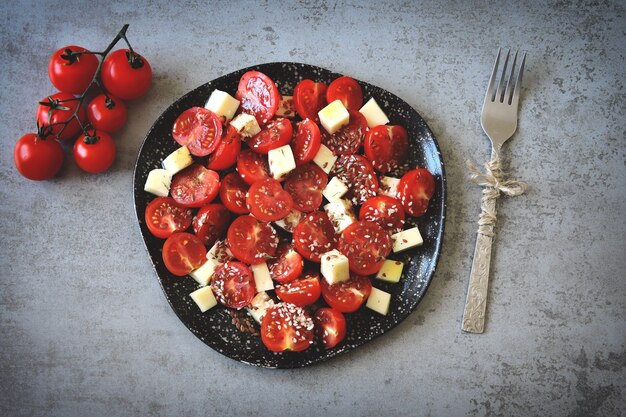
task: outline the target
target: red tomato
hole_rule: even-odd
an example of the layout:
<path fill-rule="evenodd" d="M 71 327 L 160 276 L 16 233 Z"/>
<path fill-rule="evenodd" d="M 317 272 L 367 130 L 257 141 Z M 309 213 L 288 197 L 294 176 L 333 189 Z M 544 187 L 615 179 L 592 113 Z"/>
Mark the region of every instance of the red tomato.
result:
<path fill-rule="evenodd" d="M 266 75 L 257 71 L 248 71 L 241 77 L 236 94 L 236 98 L 241 101 L 241 107 L 244 112 L 254 115 L 258 122 L 261 126 L 268 122 L 274 115 L 278 108 L 280 101 L 280 95 L 274 82 Z"/>
<path fill-rule="evenodd" d="M 249 187 L 241 178 L 237 172 L 231 172 L 224 177 L 220 185 L 219 193 L 221 202 L 233 213 L 241 214 L 245 214 L 249 213 L 246 203 L 246 197 Z"/>
<path fill-rule="evenodd" d="M 248 146 L 257 153 L 266 154 L 271 150 L 288 144 L 291 140 L 293 133 L 293 128 L 290 120 L 285 118 L 277 118 L 269 121 L 258 134 L 247 140 Z"/>
<path fill-rule="evenodd" d="M 330 285 L 325 279 L 321 283 L 322 295 L 325 301 L 333 308 L 343 313 L 348 313 L 356 311 L 364 303 L 371 293 L 372 285 L 368 277 L 357 275 L 351 275 L 350 280 Z"/>
<path fill-rule="evenodd" d="M 274 229 L 267 223 L 259 221 L 251 216 L 241 216 L 233 221 L 228 230 L 227 235 L 227 239 L 231 251 L 236 258 L 248 264 L 254 264 L 263 262 L 271 258 L 275 255 L 278 244 L 278 238 Z"/>
<path fill-rule="evenodd" d="M 79 106 L 79 102 L 72 94 L 66 93 L 57 93 L 47 97 L 41 101 L 37 109 L 36 118 L 39 126 L 50 126 L 51 134 L 55 136 L 60 140 L 70 140 L 76 138 L 82 130 L 79 121 L 86 121 L 85 110 L 81 107 L 78 111 L 77 118 L 73 118 L 70 122 L 65 125 L 63 123 L 69 120 Z"/>
<path fill-rule="evenodd" d="M 368 131 L 365 137 L 364 148 L 365 154 L 372 164 L 379 172 L 384 173 L 397 169 L 407 160 L 409 152 L 408 132 L 401 126 L 395 125 L 389 126 L 381 125 L 375 127 Z"/>
<path fill-rule="evenodd" d="M 193 107 L 184 111 L 176 120 L 172 129 L 172 137 L 182 146 L 187 146 L 191 154 L 197 156 L 205 156 L 211 154 L 219 145 L 221 141 L 222 131 L 222 124 L 218 116 L 211 111 L 202 107 Z"/>
<path fill-rule="evenodd" d="M 421 216 L 426 213 L 429 202 L 433 195 L 435 190 L 435 182 L 431 173 L 425 169 L 415 169 L 406 173 L 401 179 L 398 188 L 399 198 L 405 210 L 409 215 L 417 217 Z"/>
<path fill-rule="evenodd" d="M 299 116 L 303 119 L 310 119 L 315 122 L 319 122 L 318 112 L 326 105 L 326 95 L 327 87 L 325 83 L 321 82 L 317 83 L 308 79 L 306 79 L 299 82 L 294 89 L 293 99 L 296 110 Z"/>
<path fill-rule="evenodd" d="M 89 130 L 88 135 L 82 134 L 76 141 L 73 148 L 73 152 L 74 158 L 78 166 L 85 171 L 91 173 L 100 173 L 108 170 L 114 161 L 116 153 L 116 148 L 115 143 L 110 135 L 104 131 L 97 131 Z"/>
<path fill-rule="evenodd" d="M 305 213 L 317 210 L 321 204 L 323 199 L 322 192 L 328 183 L 328 178 L 325 172 L 318 166 L 312 163 L 297 167 L 288 177 L 284 186 L 286 191 L 290 194 L 293 199 L 293 206 L 298 210 Z"/>
<path fill-rule="evenodd" d="M 388 233 L 376 223 L 362 220 L 352 224 L 345 229 L 342 233 L 339 240 L 338 249 L 348 258 L 351 271 L 357 274 L 364 275 L 368 275 L 376 273 L 380 268 L 386 257 L 392 251 L 392 242 Z"/>
<path fill-rule="evenodd" d="M 217 300 L 227 307 L 239 309 L 249 305 L 256 293 L 255 283 L 252 272 L 248 266 L 240 262 L 229 261 L 218 266 L 215 270 L 211 279 L 211 287 Z"/>
<path fill-rule="evenodd" d="M 321 145 L 321 133 L 317 124 L 310 119 L 306 119 L 298 124 L 298 129 L 291 143 L 292 148 L 296 165 L 302 165 L 313 160 L 313 159 L 319 150 Z"/>
<path fill-rule="evenodd" d="M 377 176 L 371 163 L 364 157 L 360 155 L 345 155 L 339 157 L 333 168 L 334 172 L 341 181 L 348 186 L 347 198 L 351 199 L 353 203 L 358 205 L 363 203 L 369 198 L 376 195 L 379 187 Z"/>
<path fill-rule="evenodd" d="M 31 180 L 46 180 L 55 176 L 61 168 L 63 162 L 64 156 L 61 145 L 55 140 L 51 138 L 44 139 L 33 133 L 28 133 L 20 138 L 17 142 L 14 149 L 14 162 L 17 169 L 22 176 Z"/>
<path fill-rule="evenodd" d="M 319 337 L 323 340 L 324 345 L 326 349 L 332 349 L 344 339 L 346 334 L 346 320 L 342 313 L 335 309 L 331 308 L 319 308 L 314 315 L 314 320 Z"/>
<path fill-rule="evenodd" d="M 403 230 L 405 221 L 405 212 L 399 200 L 388 196 L 381 195 L 369 198 L 361 207 L 359 214 L 359 220 L 371 221 L 379 224 L 383 229 L 392 234 Z"/>
<path fill-rule="evenodd" d="M 278 246 L 275 258 L 267 262 L 271 278 L 277 282 L 284 283 L 290 282 L 297 278 L 302 272 L 304 266 L 302 257 L 295 249 L 291 243 L 283 242 Z"/>
<path fill-rule="evenodd" d="M 337 155 L 345 155 L 354 154 L 358 152 L 363 142 L 367 128 L 367 122 L 364 116 L 359 111 L 350 111 L 350 119 L 348 124 L 340 128 L 337 132 L 330 134 L 324 129 L 321 130 L 322 134 L 322 142 Z"/>
<path fill-rule="evenodd" d="M 227 129 L 218 146 L 214 152 L 208 157 L 207 168 L 214 170 L 223 170 L 229 168 L 235 164 L 240 153 L 241 149 L 241 137 L 233 126 L 228 125 Z"/>
<path fill-rule="evenodd" d="M 219 176 L 215 171 L 209 170 L 196 162 L 175 175 L 171 183 L 170 194 L 179 205 L 192 208 L 201 207 L 211 202 L 217 196 L 220 187 Z"/>
<path fill-rule="evenodd" d="M 86 53 L 79 56 L 73 56 L 71 52 L 89 52 L 84 48 L 72 45 L 64 47 L 56 51 L 51 57 L 48 66 L 48 74 L 53 86 L 62 92 L 79 95 L 83 93 L 87 88 L 91 82 L 96 72 L 99 62 L 96 56 L 92 54 Z"/>
<path fill-rule="evenodd" d="M 87 117 L 93 128 L 111 133 L 116 132 L 124 126 L 127 120 L 127 110 L 125 104 L 119 99 L 111 95 L 107 96 L 103 94 L 100 94 L 93 99 L 89 104 L 87 110 Z"/>
<path fill-rule="evenodd" d="M 152 79 L 152 71 L 150 65 L 146 59 L 140 55 L 127 49 L 119 49 L 111 53 L 105 58 L 101 68 L 100 76 L 102 81 L 103 86 L 107 91 L 124 100 L 131 100 L 142 96 L 147 92 L 150 87 Z"/>
<path fill-rule="evenodd" d="M 284 190 L 279 182 L 273 178 L 269 178 L 255 182 L 250 186 L 246 200 L 247 205 L 252 215 L 258 219 L 267 222 L 279 220 L 287 216 L 291 211 L 293 204 L 291 196 Z"/>
<path fill-rule="evenodd" d="M 196 215 L 193 219 L 193 228 L 194 232 L 201 240 L 205 246 L 210 247 L 219 239 L 225 236 L 227 230 L 231 220 L 231 215 L 227 208 L 221 204 L 209 204 L 199 209 Z"/>
<path fill-rule="evenodd" d="M 306 306 L 314 303 L 319 298 L 321 294 L 320 279 L 318 274 L 314 273 L 308 273 L 301 277 L 288 283 L 285 283 L 276 287 L 276 294 L 282 301 L 299 306 Z"/>
<path fill-rule="evenodd" d="M 293 242 L 295 247 L 302 256 L 309 260 L 320 263 L 321 255 L 337 247 L 337 237 L 333 226 L 326 213 L 318 211 L 306 215 L 293 230 Z"/>
<path fill-rule="evenodd" d="M 206 249 L 199 238 L 192 234 L 184 232 L 176 232 L 167 238 L 163 246 L 162 253 L 164 263 L 169 272 L 177 276 L 183 276 L 188 274 L 202 265 L 206 260 Z"/>
<path fill-rule="evenodd" d="M 305 350 L 313 343 L 314 330 L 314 323 L 312 319 L 303 308 L 287 303 L 281 303 L 268 310 L 262 320 L 261 327 L 261 338 L 263 343 L 270 351 L 277 352 L 290 351 L 297 352 Z"/>
<path fill-rule="evenodd" d="M 342 76 L 331 82 L 326 92 L 326 97 L 328 104 L 336 100 L 340 100 L 348 110 L 358 111 L 363 106 L 363 95 L 361 87 L 356 80 L 346 76 Z"/>
<path fill-rule="evenodd" d="M 257 181 L 268 178 L 272 178 L 270 174 L 268 161 L 266 156 L 259 154 L 248 149 L 246 149 L 241 152 L 237 162 L 237 170 L 244 181 L 250 185 Z"/>
<path fill-rule="evenodd" d="M 192 224 L 192 211 L 177 204 L 174 199 L 167 197 L 157 197 L 147 205 L 145 213 L 145 222 L 149 230 L 155 237 L 163 239 L 167 238 L 176 232 L 181 232 L 187 229 Z"/>

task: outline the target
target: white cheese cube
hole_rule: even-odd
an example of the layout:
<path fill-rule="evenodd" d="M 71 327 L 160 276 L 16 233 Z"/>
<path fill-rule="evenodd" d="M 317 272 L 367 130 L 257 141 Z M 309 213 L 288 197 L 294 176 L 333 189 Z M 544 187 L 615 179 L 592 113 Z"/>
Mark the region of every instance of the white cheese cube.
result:
<path fill-rule="evenodd" d="M 391 294 L 373 287 L 366 303 L 366 307 L 378 313 L 383 315 L 387 315 L 389 310 L 390 302 L 391 298 Z"/>
<path fill-rule="evenodd" d="M 240 102 L 236 99 L 227 93 L 223 91 L 215 89 L 211 94 L 205 105 L 205 108 L 212 111 L 219 116 L 224 117 L 227 121 L 232 119 L 239 106 Z"/>
<path fill-rule="evenodd" d="M 200 309 L 202 313 L 206 311 L 217 305 L 217 301 L 215 298 L 210 286 L 205 286 L 191 293 L 190 292 L 190 296 Z"/>
<path fill-rule="evenodd" d="M 249 307 L 245 308 L 255 321 L 256 321 L 260 324 L 262 320 L 268 309 L 269 309 L 275 305 L 274 301 L 270 298 L 266 292 L 263 291 L 256 294 L 254 298 L 253 298 Z"/>
<path fill-rule="evenodd" d="M 313 159 L 313 162 L 319 166 L 328 175 L 332 169 L 337 158 L 329 148 L 322 144 L 319 150 Z"/>
<path fill-rule="evenodd" d="M 253 273 L 257 293 L 258 292 L 265 291 L 274 289 L 273 282 L 266 262 L 265 262 L 249 266 Z"/>
<path fill-rule="evenodd" d="M 287 232 L 292 233 L 294 228 L 300 221 L 302 217 L 302 213 L 294 208 L 286 217 L 280 220 L 273 222 Z"/>
<path fill-rule="evenodd" d="M 335 100 L 318 112 L 319 119 L 321 124 L 328 133 L 332 134 L 339 130 L 343 126 L 349 123 L 349 113 L 348 111 L 340 100 Z"/>
<path fill-rule="evenodd" d="M 398 198 L 398 188 L 400 183 L 400 179 L 386 176 L 381 176 L 379 183 L 379 194 L 384 195 L 395 198 Z"/>
<path fill-rule="evenodd" d="M 324 208 L 337 233 L 340 234 L 343 230 L 356 221 L 356 217 L 353 210 L 351 201 L 343 199 L 339 199 L 325 205 Z"/>
<path fill-rule="evenodd" d="M 242 137 L 251 137 L 262 131 L 255 117 L 249 114 L 245 113 L 241 113 L 233 119 L 230 123 L 231 127 L 232 125 Z"/>
<path fill-rule="evenodd" d="M 347 257 L 337 250 L 335 249 L 325 253 L 321 257 L 321 262 L 320 271 L 322 275 L 329 284 L 333 284 L 346 281 L 350 278 L 349 267 L 349 261 Z"/>
<path fill-rule="evenodd" d="M 202 286 L 207 286 L 215 270 L 215 269 L 221 264 L 212 259 L 208 259 L 205 263 L 195 270 L 188 274 L 193 278 Z"/>
<path fill-rule="evenodd" d="M 423 244 L 423 240 L 419 231 L 417 227 L 414 227 L 395 234 L 391 235 L 391 237 L 393 244 L 393 252 L 400 252 Z"/>
<path fill-rule="evenodd" d="M 169 171 L 173 175 L 177 173 L 183 169 L 189 166 L 193 163 L 193 159 L 187 147 L 183 146 L 178 149 L 172 153 L 162 161 L 163 168 Z"/>
<path fill-rule="evenodd" d="M 164 197 L 169 195 L 169 193 L 172 177 L 173 176 L 171 172 L 165 169 L 155 169 L 149 172 L 144 188 L 145 191 L 153 194 L 159 196 Z"/>
<path fill-rule="evenodd" d="M 296 112 L 295 107 L 292 96 L 282 96 L 280 103 L 279 101 L 279 106 L 277 110 L 276 115 L 280 117 L 293 118 L 296 116 Z"/>
<path fill-rule="evenodd" d="M 268 161 L 271 175 L 275 179 L 279 181 L 283 179 L 292 171 L 296 168 L 296 164 L 291 147 L 288 145 L 284 145 L 284 146 L 268 151 Z"/>
<path fill-rule="evenodd" d="M 322 192 L 323 196 L 330 202 L 337 200 L 344 196 L 347 191 L 348 191 L 348 187 L 337 177 L 333 177 L 328 183 L 324 190 Z"/>
<path fill-rule="evenodd" d="M 219 265 L 224 263 L 234 258 L 234 256 L 230 250 L 226 242 L 218 240 L 207 253 L 206 258 L 213 261 Z"/>
<path fill-rule="evenodd" d="M 385 125 L 389 123 L 389 119 L 376 102 L 374 98 L 370 98 L 363 106 L 359 111 L 366 119 L 369 129 L 379 125 Z"/>
<path fill-rule="evenodd" d="M 384 261 L 381 267 L 376 276 L 377 279 L 383 280 L 389 282 L 395 283 L 399 282 L 401 277 L 404 264 L 400 261 L 390 260 L 389 259 Z"/>

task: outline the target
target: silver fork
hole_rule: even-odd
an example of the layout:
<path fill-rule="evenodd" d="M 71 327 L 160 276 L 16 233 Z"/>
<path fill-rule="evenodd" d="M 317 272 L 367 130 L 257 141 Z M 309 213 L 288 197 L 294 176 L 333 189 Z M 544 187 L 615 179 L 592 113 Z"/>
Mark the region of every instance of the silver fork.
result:
<path fill-rule="evenodd" d="M 496 201 L 500 194 L 518 195 L 524 192 L 526 184 L 506 179 L 500 164 L 499 154 L 502 146 L 516 131 L 519 99 L 523 71 L 526 56 L 523 54 L 519 68 L 517 68 L 518 52 L 514 54 L 512 65 L 508 68 L 511 51 L 507 52 L 500 72 L 499 67 L 502 49 L 499 49 L 485 96 L 480 123 L 492 143 L 491 161 L 485 165 L 485 173 L 480 172 L 470 161 L 468 164 L 474 181 L 483 187 L 479 225 L 462 325 L 463 332 L 482 333 L 484 328 L 492 244 L 496 219 Z M 501 75 L 498 81 L 499 71 Z"/>

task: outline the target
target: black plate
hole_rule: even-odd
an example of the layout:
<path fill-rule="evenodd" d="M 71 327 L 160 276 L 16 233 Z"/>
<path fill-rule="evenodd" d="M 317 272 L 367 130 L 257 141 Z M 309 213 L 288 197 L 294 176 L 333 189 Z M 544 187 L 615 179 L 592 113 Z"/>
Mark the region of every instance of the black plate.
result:
<path fill-rule="evenodd" d="M 373 280 L 374 286 L 392 294 L 390 314 L 384 317 L 363 307 L 357 313 L 347 314 L 347 337 L 336 349 L 327 350 L 317 341 L 307 350 L 299 353 L 287 352 L 278 354 L 267 351 L 259 337 L 238 331 L 232 323 L 226 308 L 219 306 L 202 314 L 188 295 L 198 287 L 194 279 L 175 277 L 169 273 L 163 263 L 161 253 L 163 241 L 152 236 L 145 225 L 144 210 L 154 196 L 142 190 L 149 171 L 161 167 L 161 161 L 178 147 L 171 135 L 171 129 L 177 116 L 191 106 L 203 106 L 212 91 L 218 89 L 235 94 L 241 74 L 255 69 L 266 74 L 275 81 L 281 93 L 289 95 L 298 81 L 306 78 L 327 83 L 341 75 L 319 67 L 305 64 L 277 62 L 258 65 L 233 72 L 200 86 L 182 97 L 169 107 L 156 121 L 148 133 L 138 155 L 134 175 L 134 193 L 136 214 L 145 245 L 166 297 L 178 317 L 198 338 L 215 350 L 233 359 L 246 363 L 269 368 L 292 368 L 306 366 L 354 349 L 390 330 L 407 317 L 416 307 L 424 295 L 433 276 L 440 252 L 445 215 L 445 200 L 446 188 L 443 164 L 437 142 L 422 117 L 402 99 L 381 88 L 359 81 L 363 89 L 365 100 L 374 97 L 387 114 L 391 123 L 405 126 L 410 136 L 410 160 L 412 165 L 427 168 L 436 178 L 436 190 L 426 215 L 415 220 L 424 240 L 425 245 L 396 258 L 406 261 L 403 277 L 399 283 L 393 284 Z"/>

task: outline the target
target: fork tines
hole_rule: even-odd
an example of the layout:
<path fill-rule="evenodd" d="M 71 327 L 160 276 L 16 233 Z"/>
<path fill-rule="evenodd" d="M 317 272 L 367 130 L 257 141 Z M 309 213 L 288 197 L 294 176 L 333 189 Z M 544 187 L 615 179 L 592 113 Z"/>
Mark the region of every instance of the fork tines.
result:
<path fill-rule="evenodd" d="M 507 69 L 511 53 L 510 48 L 507 52 L 500 72 L 500 79 L 496 82 L 502 49 L 500 48 L 497 55 L 490 79 L 485 101 L 498 102 L 507 104 L 516 103 L 519 98 L 520 89 L 524 67 L 526 53 L 523 53 L 521 63 L 517 69 L 516 66 L 518 59 L 518 51 L 515 51 L 512 64 L 508 73 Z"/>

